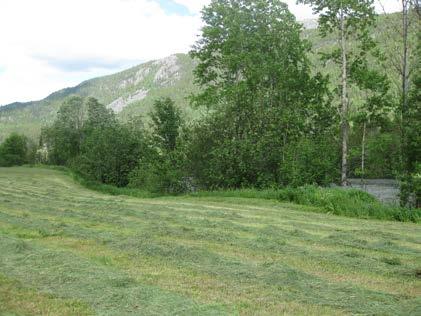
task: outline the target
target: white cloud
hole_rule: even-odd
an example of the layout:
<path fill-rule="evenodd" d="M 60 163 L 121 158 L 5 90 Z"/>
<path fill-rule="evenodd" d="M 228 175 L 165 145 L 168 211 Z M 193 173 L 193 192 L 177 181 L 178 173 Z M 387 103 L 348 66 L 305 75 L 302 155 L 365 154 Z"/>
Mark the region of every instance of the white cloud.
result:
<path fill-rule="evenodd" d="M 24 101 L 42 98 L 55 90 L 78 83 L 82 80 L 115 71 L 122 67 L 113 68 L 112 65 L 124 64 L 124 61 L 142 61 L 164 57 L 173 53 L 188 51 L 200 29 L 200 18 L 196 16 L 187 16 L 167 15 L 157 2 L 149 0 L 0 0 L 0 68 L 4 69 L 0 74 L 0 105 L 19 100 Z M 87 60 L 101 60 L 90 67 L 71 72 L 60 66 L 60 61 L 64 64 L 73 61 L 83 63 Z M 110 68 L 106 67 L 109 62 Z"/>
<path fill-rule="evenodd" d="M 0 0 L 0 105 L 16 101 L 26 101 L 40 99 L 56 90 L 77 84 L 83 80 L 113 72 L 142 61 L 161 58 L 177 52 L 187 52 L 196 39 L 201 26 L 199 11 L 211 0 L 172 0 L 177 3 L 185 6 L 192 15 L 188 16 L 166 13 L 156 0 Z M 291 10 L 300 19 L 312 17 L 310 8 L 296 5 L 294 0 L 288 0 Z M 389 11 L 393 2 L 398 5 L 398 0 L 384 0 Z"/>

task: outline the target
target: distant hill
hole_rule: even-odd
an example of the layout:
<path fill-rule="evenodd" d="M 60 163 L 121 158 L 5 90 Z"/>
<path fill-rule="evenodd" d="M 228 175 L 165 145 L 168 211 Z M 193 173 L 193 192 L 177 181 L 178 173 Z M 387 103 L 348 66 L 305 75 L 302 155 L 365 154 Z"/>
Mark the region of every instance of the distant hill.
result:
<path fill-rule="evenodd" d="M 32 137 L 37 137 L 42 126 L 46 125 L 52 122 L 60 105 L 65 98 L 71 95 L 93 96 L 124 118 L 136 114 L 144 114 L 148 112 L 156 98 L 163 96 L 171 96 L 188 115 L 192 113 L 187 97 L 196 90 L 193 81 L 193 71 L 195 64 L 189 56 L 184 54 L 176 54 L 160 60 L 151 61 L 115 74 L 86 81 L 74 87 L 66 88 L 51 94 L 43 100 L 24 103 L 14 103 L 0 107 L 0 140 L 12 132 L 20 132 Z"/>

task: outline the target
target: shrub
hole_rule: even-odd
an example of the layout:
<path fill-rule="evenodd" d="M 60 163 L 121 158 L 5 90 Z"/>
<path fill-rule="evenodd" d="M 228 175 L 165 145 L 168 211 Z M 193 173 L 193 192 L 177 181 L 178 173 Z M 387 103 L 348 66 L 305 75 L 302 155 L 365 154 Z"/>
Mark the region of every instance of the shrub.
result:
<path fill-rule="evenodd" d="M 141 152 L 142 146 L 141 139 L 132 134 L 130 130 L 123 125 L 115 124 L 116 125 L 94 130 L 87 135 L 82 144 L 80 155 L 70 161 L 70 167 L 86 178 L 92 180 L 121 187 L 127 185 L 129 181 L 129 173 L 136 167 Z"/>
<path fill-rule="evenodd" d="M 331 140 L 333 137 L 326 136 L 314 138 L 303 138 L 286 146 L 284 150 L 284 158 L 280 165 L 281 180 L 283 185 L 296 186 L 300 186 L 308 184 L 328 185 L 336 181 L 339 173 L 338 169 L 339 165 L 339 149 L 336 143 Z"/>
<path fill-rule="evenodd" d="M 8 137 L 0 147 L 0 166 L 7 167 L 22 165 L 27 162 L 27 139 L 25 136 L 14 133 Z"/>
<path fill-rule="evenodd" d="M 130 174 L 129 179 L 129 187 L 134 188 L 138 188 L 155 193 L 174 194 L 178 194 L 186 192 L 189 190 L 189 185 L 185 178 L 181 168 L 177 165 L 177 161 L 172 155 L 158 156 L 155 159 L 147 161 L 141 161 L 138 166 Z"/>

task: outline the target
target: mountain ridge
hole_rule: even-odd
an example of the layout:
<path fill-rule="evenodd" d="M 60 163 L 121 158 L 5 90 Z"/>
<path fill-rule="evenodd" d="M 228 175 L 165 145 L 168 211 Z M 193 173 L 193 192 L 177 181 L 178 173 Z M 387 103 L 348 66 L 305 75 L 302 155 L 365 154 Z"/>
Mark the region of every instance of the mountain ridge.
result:
<path fill-rule="evenodd" d="M 45 98 L 37 101 L 23 102 L 16 102 L 0 107 L 0 139 L 11 132 L 20 132 L 36 138 L 39 134 L 41 127 L 51 123 L 62 101 L 70 95 L 78 95 L 84 97 L 92 96 L 124 118 L 134 115 L 144 114 L 148 112 L 152 106 L 155 99 L 164 96 L 170 96 L 188 113 L 192 112 L 188 107 L 187 96 L 195 91 L 195 87 L 193 83 L 193 70 L 196 64 L 187 54 L 173 54 L 165 58 L 149 61 L 111 75 L 86 80 L 73 87 L 64 88 L 52 93 Z"/>

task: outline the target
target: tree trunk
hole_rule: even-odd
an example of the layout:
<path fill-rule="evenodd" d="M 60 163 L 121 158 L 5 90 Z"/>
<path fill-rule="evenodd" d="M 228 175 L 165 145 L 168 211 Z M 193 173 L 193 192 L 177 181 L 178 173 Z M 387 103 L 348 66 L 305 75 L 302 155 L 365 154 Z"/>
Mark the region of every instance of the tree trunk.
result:
<path fill-rule="evenodd" d="M 407 181 L 410 173 L 410 165 L 408 151 L 407 127 L 408 99 L 408 92 L 409 88 L 408 81 L 408 32 L 409 21 L 408 18 L 409 0 L 402 0 L 402 35 L 403 39 L 402 54 L 402 62 L 401 83 L 402 87 L 401 108 L 401 161 L 402 174 Z M 403 195 L 407 198 L 401 199 L 401 205 L 404 206 L 408 204 L 409 200 L 409 195 Z"/>
<path fill-rule="evenodd" d="M 408 29 L 409 23 L 408 16 L 409 4 L 409 0 L 402 0 L 402 29 L 403 41 L 402 70 L 402 89 L 401 120 L 402 128 L 401 126 L 402 140 L 402 156 L 403 170 L 405 174 L 409 172 L 408 151 L 408 142 L 406 132 L 407 124 L 408 102 L 408 92 L 409 88 L 408 79 Z"/>
<path fill-rule="evenodd" d="M 341 186 L 348 186 L 347 172 L 348 166 L 348 143 L 349 133 L 348 110 L 347 85 L 347 50 L 346 45 L 345 22 L 345 18 L 343 10 L 341 10 L 340 19 L 340 29 L 341 53 L 342 57 L 341 82 L 342 87 L 341 94 L 341 123 L 342 145 L 342 153 L 341 176 Z"/>
<path fill-rule="evenodd" d="M 361 184 L 364 189 L 365 187 L 365 148 L 366 130 L 366 122 L 364 122 L 363 125 L 362 143 L 361 160 Z"/>

